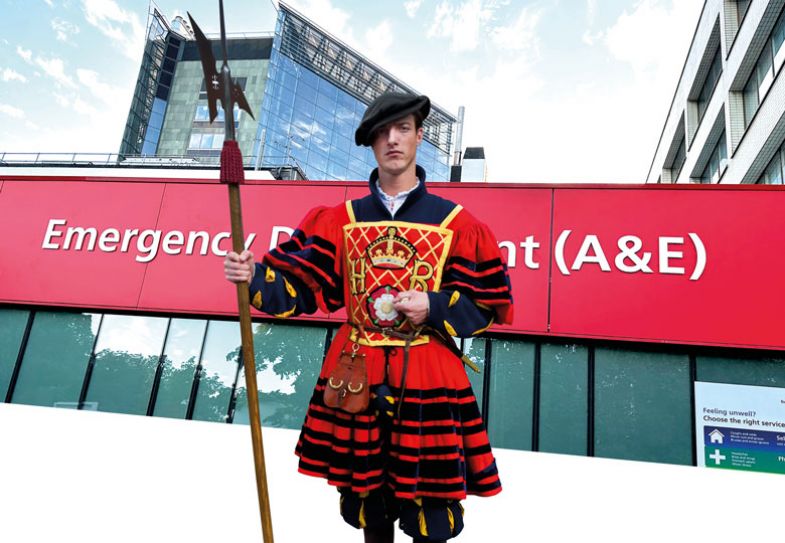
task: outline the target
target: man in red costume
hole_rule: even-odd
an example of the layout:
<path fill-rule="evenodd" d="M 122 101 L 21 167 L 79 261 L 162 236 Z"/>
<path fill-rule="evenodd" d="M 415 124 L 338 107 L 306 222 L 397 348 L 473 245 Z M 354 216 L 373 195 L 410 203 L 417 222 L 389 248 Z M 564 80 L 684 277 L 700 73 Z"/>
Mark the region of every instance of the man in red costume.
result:
<path fill-rule="evenodd" d="M 369 105 L 354 137 L 357 145 L 371 146 L 379 167 L 370 172 L 370 195 L 332 207 L 319 207 L 309 212 L 292 236 L 255 263 L 252 252 L 230 253 L 225 260 L 225 276 L 231 282 L 248 282 L 253 307 L 279 317 L 347 308 L 348 321 L 335 334 L 316 384 L 296 450 L 300 472 L 326 479 L 341 492 L 341 513 L 346 522 L 364 530 L 366 543 L 393 542 L 395 520 L 400 518 L 400 528 L 416 542 L 439 542 L 457 536 L 463 526 L 461 501 L 469 494 L 491 497 L 502 489 L 480 412 L 460 358 L 450 336 L 473 337 L 494 324 L 512 321 L 512 300 L 507 269 L 492 233 L 459 205 L 426 192 L 425 171 L 416 164 L 417 148 L 423 138 L 422 124 L 431 109 L 428 97 L 386 92 Z"/>

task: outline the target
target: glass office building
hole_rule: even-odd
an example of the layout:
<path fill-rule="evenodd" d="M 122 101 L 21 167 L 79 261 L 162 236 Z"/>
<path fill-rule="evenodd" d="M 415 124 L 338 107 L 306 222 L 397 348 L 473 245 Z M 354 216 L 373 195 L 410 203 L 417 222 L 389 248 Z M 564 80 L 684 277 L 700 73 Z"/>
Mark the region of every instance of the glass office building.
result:
<path fill-rule="evenodd" d="M 238 143 L 248 168 L 295 167 L 311 180 L 364 180 L 375 166 L 371 149 L 354 145 L 354 132 L 368 104 L 380 94 L 387 91 L 419 93 L 321 29 L 281 2 L 274 35 L 230 37 L 227 48 L 233 76 L 244 89 L 255 118 L 235 109 L 234 118 Z M 174 30 L 158 12 L 154 10 L 143 61 L 120 152 L 123 157 L 137 155 L 192 158 L 207 164 L 217 164 L 223 140 L 223 116 L 209 124 L 203 74 L 196 43 L 181 20 Z M 450 176 L 449 162 L 456 118 L 441 107 L 432 103 L 432 112 L 424 124 L 425 136 L 418 153 L 418 163 L 426 169 L 429 180 L 448 181 Z M 216 42 L 214 53 L 217 59 L 221 56 Z"/>
<path fill-rule="evenodd" d="M 376 164 L 371 149 L 354 145 L 354 133 L 369 102 L 385 91 L 416 92 L 283 4 L 280 4 L 267 81 L 254 154 L 261 154 L 264 164 L 273 166 L 283 158 L 285 162 L 293 157 L 311 179 L 365 179 Z M 418 163 L 426 169 L 431 180 L 449 180 L 449 161 L 453 127 L 456 119 L 440 107 L 434 106 L 424 126 L 425 136 L 418 152 Z"/>
<path fill-rule="evenodd" d="M 157 10 L 153 9 L 145 42 L 145 49 L 119 153 L 123 156 L 142 155 L 154 155 L 157 149 L 176 67 L 181 54 L 181 47 L 185 38 L 170 27 L 166 20 Z"/>

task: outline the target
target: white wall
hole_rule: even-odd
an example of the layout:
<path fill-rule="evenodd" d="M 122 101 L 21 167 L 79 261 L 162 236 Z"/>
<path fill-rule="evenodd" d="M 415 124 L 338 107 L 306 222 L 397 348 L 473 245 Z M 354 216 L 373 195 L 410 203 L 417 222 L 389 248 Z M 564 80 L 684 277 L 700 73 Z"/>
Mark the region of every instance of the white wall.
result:
<path fill-rule="evenodd" d="M 156 543 L 261 541 L 248 426 L 244 426 L 0 404 L 0 542 Z M 716 542 L 777 540 L 781 534 L 783 476 L 514 451 L 497 449 L 496 454 L 505 490 L 491 499 L 470 498 L 466 504 L 466 527 L 458 543 L 599 541 L 606 542 L 686 541 L 690 538 Z M 297 474 L 293 449 L 298 432 L 265 428 L 264 435 L 276 542 L 280 543 L 314 541 L 329 543 L 362 542 L 361 534 L 343 524 L 338 514 L 337 493 L 322 481 Z"/>

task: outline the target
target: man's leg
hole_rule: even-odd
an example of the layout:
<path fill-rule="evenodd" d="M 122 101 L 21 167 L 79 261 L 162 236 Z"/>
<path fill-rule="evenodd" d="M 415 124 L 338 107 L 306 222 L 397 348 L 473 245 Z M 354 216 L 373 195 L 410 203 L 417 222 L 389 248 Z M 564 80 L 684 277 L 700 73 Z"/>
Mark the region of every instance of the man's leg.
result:
<path fill-rule="evenodd" d="M 364 539 L 365 543 L 393 543 L 394 539 L 394 524 L 392 522 L 386 525 L 373 528 L 364 528 Z"/>

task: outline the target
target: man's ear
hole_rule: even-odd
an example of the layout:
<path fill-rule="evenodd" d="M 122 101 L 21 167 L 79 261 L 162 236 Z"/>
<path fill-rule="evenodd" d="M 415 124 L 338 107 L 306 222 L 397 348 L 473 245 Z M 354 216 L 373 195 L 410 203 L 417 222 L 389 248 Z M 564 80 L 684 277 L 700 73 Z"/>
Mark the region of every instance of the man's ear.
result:
<path fill-rule="evenodd" d="M 423 127 L 421 127 L 417 129 L 417 142 L 418 146 L 422 141 L 424 136 L 424 131 Z"/>

